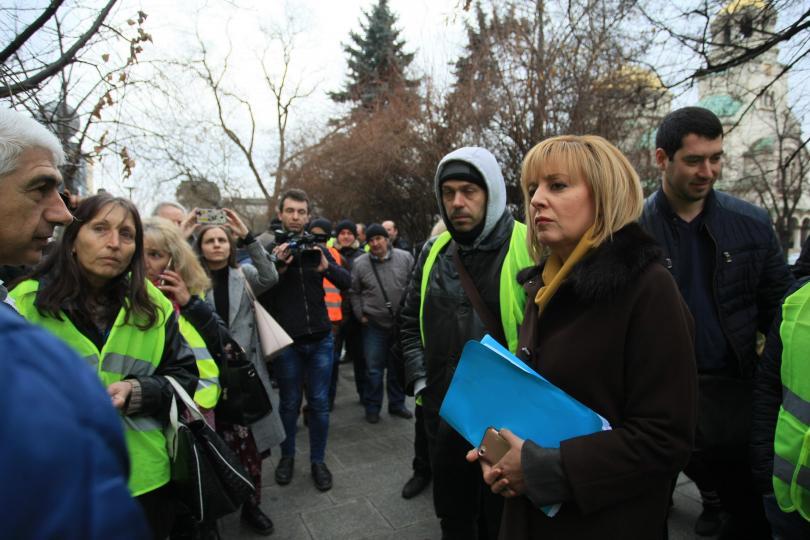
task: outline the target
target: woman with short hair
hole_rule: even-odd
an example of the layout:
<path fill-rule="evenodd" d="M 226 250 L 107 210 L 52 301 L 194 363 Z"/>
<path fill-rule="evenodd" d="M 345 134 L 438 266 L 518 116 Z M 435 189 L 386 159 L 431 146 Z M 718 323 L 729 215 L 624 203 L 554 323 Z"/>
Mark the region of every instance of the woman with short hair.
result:
<path fill-rule="evenodd" d="M 539 143 L 525 156 L 521 174 L 528 226 L 528 243 L 538 265 L 523 271 L 518 277 L 529 297 L 519 338 L 519 356 L 541 375 L 607 420 L 611 429 L 562 441 L 558 448 L 545 448 L 512 434 L 504 424 L 501 434 L 512 446 L 506 455 L 495 465 L 482 464 L 484 479 L 494 492 L 506 497 L 500 538 L 588 539 L 597 537 L 647 540 L 664 537 L 672 484 L 691 453 L 696 415 L 696 376 L 693 347 L 693 320 L 670 273 L 662 266 L 656 243 L 635 223 L 642 211 L 643 197 L 638 176 L 622 153 L 607 141 L 598 136 L 560 136 Z M 559 512 L 551 518 L 540 508 L 561 503 Z M 471 451 L 467 459 L 477 459 L 477 452 Z"/>

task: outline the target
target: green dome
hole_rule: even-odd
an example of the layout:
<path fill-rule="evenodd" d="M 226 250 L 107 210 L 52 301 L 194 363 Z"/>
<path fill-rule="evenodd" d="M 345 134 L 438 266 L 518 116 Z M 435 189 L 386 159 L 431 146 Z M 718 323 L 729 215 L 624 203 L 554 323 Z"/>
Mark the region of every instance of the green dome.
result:
<path fill-rule="evenodd" d="M 698 102 L 698 106 L 703 107 L 712 111 L 719 117 L 727 117 L 735 115 L 743 105 L 742 102 L 728 95 L 724 95 L 713 95 L 704 97 Z"/>
<path fill-rule="evenodd" d="M 767 136 L 759 139 L 751 146 L 751 151 L 755 153 L 760 152 L 769 152 L 773 150 L 775 142 L 773 137 Z"/>
<path fill-rule="evenodd" d="M 637 149 L 655 149 L 655 141 L 657 133 L 657 127 L 654 127 L 645 131 L 641 136 L 637 143 Z"/>

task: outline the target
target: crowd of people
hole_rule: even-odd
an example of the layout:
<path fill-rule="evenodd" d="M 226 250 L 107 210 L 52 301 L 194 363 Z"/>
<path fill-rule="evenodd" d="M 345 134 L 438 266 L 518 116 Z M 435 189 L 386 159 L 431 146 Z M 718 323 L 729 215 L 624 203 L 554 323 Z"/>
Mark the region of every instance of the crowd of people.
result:
<path fill-rule="evenodd" d="M 793 270 L 787 265 L 766 211 L 714 188 L 723 164 L 723 125 L 707 108 L 686 107 L 667 114 L 657 131 L 655 157 L 661 173 L 661 187 L 645 200 L 637 172 L 617 147 L 599 136 L 558 136 L 541 141 L 525 156 L 520 176 L 526 224 L 512 216 L 501 166 L 486 148 L 466 147 L 449 152 L 437 165 L 434 186 L 439 220 L 429 238 L 415 250 L 390 219 L 364 226 L 342 216 L 336 223 L 316 214 L 307 193 L 296 188 L 283 192 L 268 230 L 251 232 L 236 212 L 223 208 L 216 223 L 174 202 L 161 202 L 146 219 L 131 201 L 104 193 L 76 200 L 61 193 L 62 150 L 55 136 L 35 120 L 10 110 L 0 111 L 0 260 L 4 266 L 0 288 L 0 395 L 4 401 L 1 504 L 4 530 L 16 538 L 217 538 L 215 520 L 196 521 L 176 498 L 164 429 L 175 394 L 168 376 L 185 388 L 245 469 L 255 489 L 241 507 L 241 522 L 262 535 L 276 529 L 261 502 L 262 460 L 281 447 L 273 476 L 280 487 L 293 482 L 299 416 L 308 430 L 311 480 L 319 491 L 331 490 L 334 481 L 325 459 L 340 364 L 352 364 L 357 398 L 368 424 L 379 425 L 385 403 L 389 418 L 415 419 L 413 473 L 401 492 L 409 500 L 432 484 L 434 508 L 444 539 L 598 538 L 665 539 L 676 476 L 683 471 L 699 488 L 704 507 L 695 524 L 695 534 L 726 539 L 810 538 L 810 285 L 806 285 L 807 248 Z M 465 344 L 488 334 L 547 380 L 604 418 L 605 429 L 546 447 L 505 425 L 494 426 L 507 451 L 495 461 L 487 459 L 443 418 L 440 411 Z M 272 408 L 255 422 L 233 423 L 216 414 L 223 391 L 219 369 L 235 347 L 250 361 Z M 260 339 L 257 304 L 270 313 L 293 342 L 270 361 Z M 415 411 L 406 408 L 406 395 L 415 396 Z"/>

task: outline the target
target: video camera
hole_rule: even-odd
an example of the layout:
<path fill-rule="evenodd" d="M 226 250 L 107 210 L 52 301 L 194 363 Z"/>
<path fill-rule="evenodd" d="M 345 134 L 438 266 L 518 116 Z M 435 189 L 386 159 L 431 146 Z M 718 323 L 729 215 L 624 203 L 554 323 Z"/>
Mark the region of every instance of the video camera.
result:
<path fill-rule="evenodd" d="M 323 244 L 329 239 L 329 235 L 325 234 L 314 234 L 307 232 L 296 233 L 282 230 L 275 230 L 275 241 L 277 245 L 287 243 L 291 254 L 295 258 L 300 258 L 302 266 L 311 267 L 316 267 L 320 264 L 321 258 L 321 251 L 316 244 Z"/>

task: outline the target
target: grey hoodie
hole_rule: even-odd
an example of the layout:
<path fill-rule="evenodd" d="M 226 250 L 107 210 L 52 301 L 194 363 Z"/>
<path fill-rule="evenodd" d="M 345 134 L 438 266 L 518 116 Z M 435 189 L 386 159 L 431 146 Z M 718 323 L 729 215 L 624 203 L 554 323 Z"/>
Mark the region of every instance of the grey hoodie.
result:
<path fill-rule="evenodd" d="M 440 161 L 434 179 L 434 189 L 442 219 L 450 231 L 452 228 L 443 203 L 439 182 L 439 175 L 445 163 L 452 161 L 462 161 L 468 163 L 478 171 L 484 179 L 487 186 L 487 203 L 484 228 L 471 245 L 474 249 L 480 242 L 487 237 L 501 217 L 506 207 L 506 195 L 505 184 L 500 167 L 492 153 L 481 147 L 463 147 L 448 154 Z"/>

